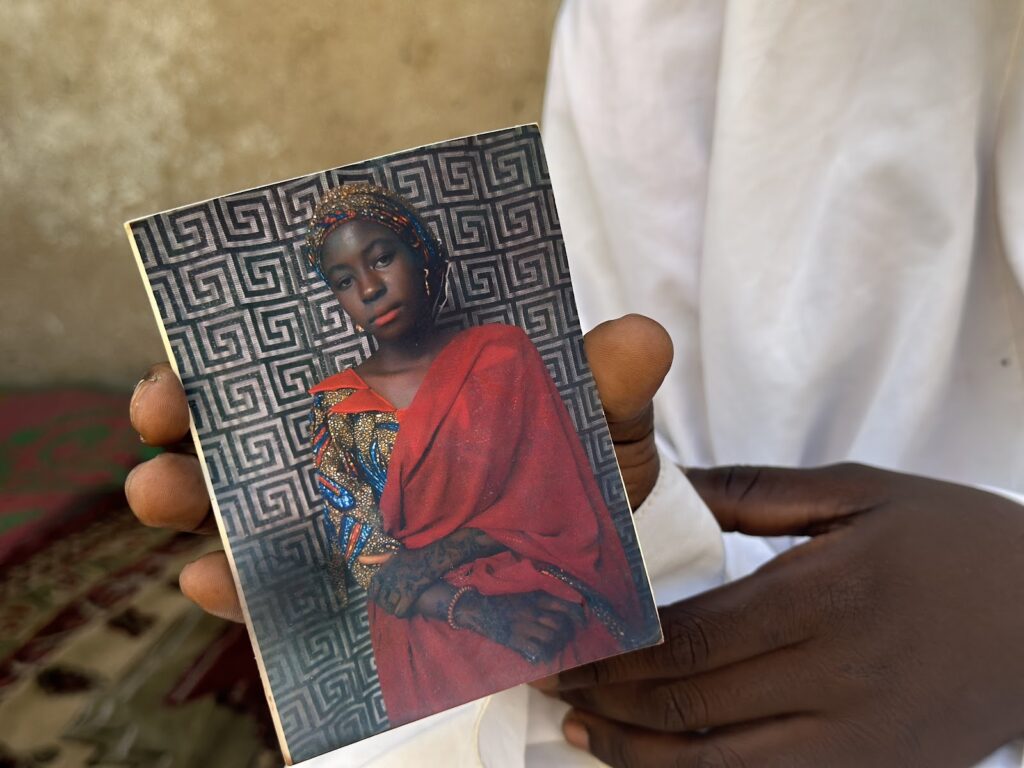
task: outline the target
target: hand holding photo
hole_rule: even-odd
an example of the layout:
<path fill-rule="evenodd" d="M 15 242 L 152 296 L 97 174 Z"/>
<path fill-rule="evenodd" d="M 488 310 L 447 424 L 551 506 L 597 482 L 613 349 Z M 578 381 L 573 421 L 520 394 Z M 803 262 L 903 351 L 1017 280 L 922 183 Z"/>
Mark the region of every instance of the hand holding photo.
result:
<path fill-rule="evenodd" d="M 524 127 L 426 147 L 152 216 L 127 225 L 193 413 L 194 431 L 286 757 L 300 760 L 502 689 L 584 663 L 658 642 L 660 631 L 607 429 L 583 351 L 561 236 L 537 129 Z"/>

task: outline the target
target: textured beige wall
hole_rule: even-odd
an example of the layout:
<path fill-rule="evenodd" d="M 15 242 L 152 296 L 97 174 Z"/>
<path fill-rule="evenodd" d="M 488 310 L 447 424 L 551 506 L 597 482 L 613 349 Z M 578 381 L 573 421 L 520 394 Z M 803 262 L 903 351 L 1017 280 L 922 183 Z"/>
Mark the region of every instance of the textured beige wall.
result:
<path fill-rule="evenodd" d="M 292 3 L 244 0 L 167 3 L 163 0 L 3 0 L 0 13 L 0 384 L 87 382 L 130 387 L 150 361 L 165 357 L 121 223 L 128 219 L 218 195 L 430 142 L 538 119 L 556 0 L 321 0 Z"/>

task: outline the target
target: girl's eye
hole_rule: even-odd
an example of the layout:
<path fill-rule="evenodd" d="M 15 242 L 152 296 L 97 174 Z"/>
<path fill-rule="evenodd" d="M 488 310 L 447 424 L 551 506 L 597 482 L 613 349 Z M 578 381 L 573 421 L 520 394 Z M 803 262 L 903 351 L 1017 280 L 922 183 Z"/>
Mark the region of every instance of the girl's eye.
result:
<path fill-rule="evenodd" d="M 335 290 L 343 290 L 349 288 L 353 283 L 353 279 L 350 277 L 344 277 L 335 282 Z"/>
<path fill-rule="evenodd" d="M 381 268 L 386 267 L 391 264 L 394 258 L 394 253 L 387 253 L 380 256 L 375 262 L 375 268 Z"/>

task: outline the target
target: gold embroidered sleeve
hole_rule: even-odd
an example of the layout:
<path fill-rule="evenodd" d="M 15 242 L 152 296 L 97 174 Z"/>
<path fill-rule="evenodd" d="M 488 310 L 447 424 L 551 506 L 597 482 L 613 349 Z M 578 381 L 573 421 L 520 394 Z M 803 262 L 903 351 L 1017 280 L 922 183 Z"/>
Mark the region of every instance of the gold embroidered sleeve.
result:
<path fill-rule="evenodd" d="M 382 441 L 374 436 L 374 429 L 366 430 L 363 421 L 380 415 L 371 413 L 349 414 L 331 414 L 330 408 L 349 394 L 352 390 L 341 390 L 316 395 L 311 415 L 311 431 L 318 489 L 324 502 L 322 519 L 330 546 L 332 575 L 336 589 L 343 600 L 347 599 L 344 576 L 346 568 L 361 586 L 366 587 L 379 565 L 364 565 L 357 559 L 362 555 L 376 555 L 397 551 L 401 544 L 383 533 L 379 505 L 379 497 L 386 474 L 386 461 L 390 456 L 390 444 L 384 457 Z"/>

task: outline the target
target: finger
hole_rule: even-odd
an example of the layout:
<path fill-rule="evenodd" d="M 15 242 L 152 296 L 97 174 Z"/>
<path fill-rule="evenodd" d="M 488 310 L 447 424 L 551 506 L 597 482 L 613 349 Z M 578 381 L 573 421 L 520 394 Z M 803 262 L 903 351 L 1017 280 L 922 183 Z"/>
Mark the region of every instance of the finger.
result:
<path fill-rule="evenodd" d="M 537 623 L 550 629 L 558 634 L 567 634 L 571 635 L 574 625 L 573 620 L 566 614 L 546 611 L 542 611 L 537 614 L 536 619 Z"/>
<path fill-rule="evenodd" d="M 574 629 L 574 625 L 568 617 L 562 614 L 555 614 L 540 612 L 534 619 L 534 623 L 545 631 L 546 642 L 553 642 L 563 644 L 575 634 Z"/>
<path fill-rule="evenodd" d="M 627 426 L 644 415 L 671 365 L 673 353 L 671 340 L 664 328 L 655 321 L 640 315 L 632 314 L 599 325 L 584 336 L 585 351 L 610 425 Z"/>
<path fill-rule="evenodd" d="M 562 692 L 561 698 L 576 708 L 613 720 L 657 731 L 672 732 L 693 732 L 814 710 L 820 700 L 823 681 L 833 677 L 829 670 L 816 669 L 803 646 L 779 650 L 744 662 L 687 678 L 669 679 L 578 688 Z M 835 701 L 836 695 L 834 686 L 829 696 Z"/>
<path fill-rule="evenodd" d="M 549 689 L 565 689 L 652 679 L 689 676 L 746 660 L 808 639 L 829 616 L 813 612 L 815 604 L 810 597 L 814 584 L 804 562 L 796 561 L 781 568 L 758 572 L 703 594 L 660 610 L 664 641 L 659 645 L 568 670 L 539 683 Z"/>
<path fill-rule="evenodd" d="M 167 362 L 155 364 L 137 385 L 131 399 L 129 408 L 131 423 L 144 442 L 150 445 L 163 446 L 171 445 L 184 439 L 188 433 L 190 423 L 188 405 L 182 385 Z"/>
<path fill-rule="evenodd" d="M 828 529 L 830 523 L 877 507 L 885 501 L 879 478 L 881 470 L 854 464 L 839 464 L 809 469 L 794 469 L 754 466 L 726 466 L 707 469 L 686 469 L 686 475 L 715 516 L 723 530 L 761 536 L 816 534 Z"/>
<path fill-rule="evenodd" d="M 567 625 L 557 632 L 551 643 L 552 647 L 558 652 L 573 640 L 575 633 L 575 627 L 571 624 L 567 623 Z"/>
<path fill-rule="evenodd" d="M 541 645 L 531 638 L 522 635 L 514 631 L 507 645 L 533 664 L 536 663 L 539 659 L 547 657 L 546 651 Z"/>
<path fill-rule="evenodd" d="M 179 584 L 183 593 L 205 611 L 216 616 L 237 622 L 244 621 L 240 602 L 225 552 L 219 551 L 207 554 L 185 566 L 179 577 Z"/>
<path fill-rule="evenodd" d="M 834 764 L 821 762 L 815 754 L 820 740 L 818 724 L 811 716 L 802 716 L 767 721 L 721 732 L 688 735 L 659 733 L 612 721 L 572 709 L 563 723 L 563 731 L 570 745 L 589 752 L 612 768 L 705 768 L 709 766 L 757 766 L 761 768 L 812 766 Z"/>
<path fill-rule="evenodd" d="M 543 610 L 557 612 L 563 614 L 576 624 L 582 625 L 585 621 L 585 613 L 582 606 L 542 593 L 537 600 L 537 607 Z"/>
<path fill-rule="evenodd" d="M 540 646 L 546 646 L 556 639 L 556 631 L 538 622 L 526 622 L 516 630 L 519 634 L 533 641 Z"/>
<path fill-rule="evenodd" d="M 395 615 L 400 618 L 405 618 L 410 612 L 414 604 L 415 598 L 408 595 L 403 595 L 399 600 L 395 610 Z"/>
<path fill-rule="evenodd" d="M 130 507 L 140 521 L 149 526 L 183 531 L 212 532 L 216 529 L 210 511 L 210 503 L 198 458 L 189 455 L 169 453 L 163 453 L 135 467 L 128 475 L 125 482 L 125 495 Z"/>
<path fill-rule="evenodd" d="M 356 558 L 358 562 L 365 565 L 380 565 L 389 561 L 394 556 L 393 553 L 382 553 L 384 554 L 370 555 L 362 555 Z"/>
<path fill-rule="evenodd" d="M 629 315 L 594 328 L 584 339 L 586 351 L 603 405 L 618 462 L 630 504 L 635 509 L 645 500 L 655 485 L 658 476 L 659 464 L 654 437 L 654 415 L 652 399 L 670 367 L 672 358 L 672 344 L 665 330 L 652 320 L 638 315 Z"/>
<path fill-rule="evenodd" d="M 628 725 L 608 721 L 588 713 L 571 710 L 563 722 L 563 732 L 568 743 L 572 746 L 593 755 L 603 763 L 614 768 L 681 768 L 685 765 L 677 756 L 685 749 L 691 748 L 700 738 L 696 736 L 671 735 L 647 731 Z M 716 765 L 710 761 L 707 765 Z"/>
<path fill-rule="evenodd" d="M 536 623 L 553 631 L 557 631 L 563 628 L 565 623 L 565 617 L 561 615 L 550 612 L 539 612 L 534 619 Z"/>

